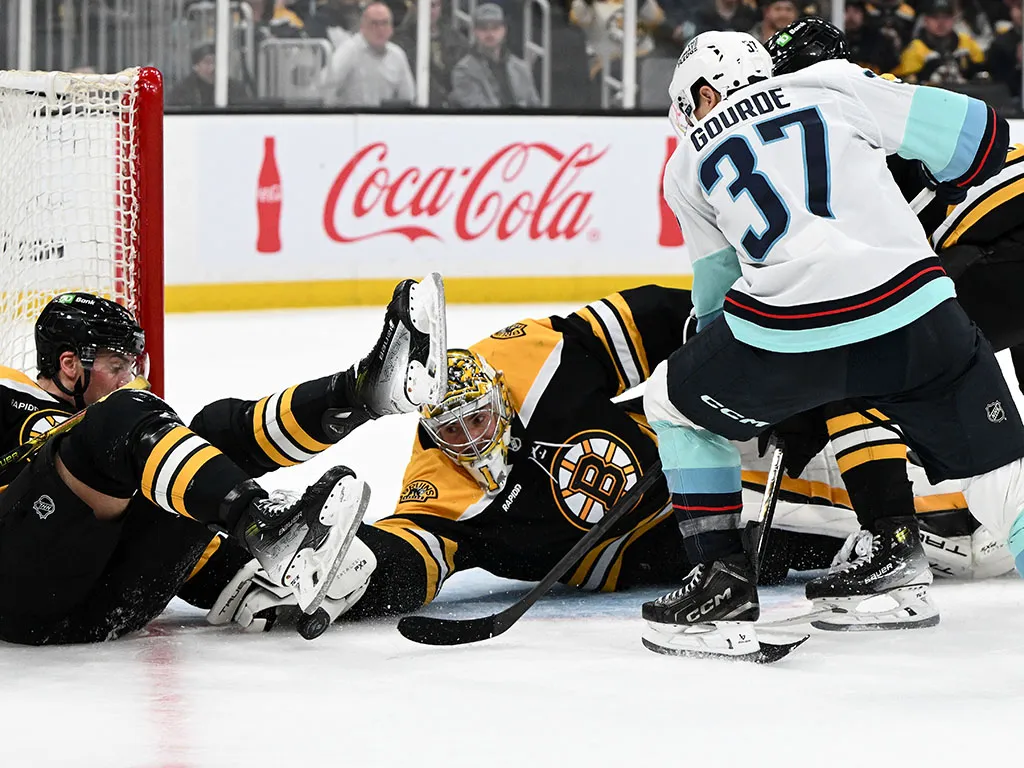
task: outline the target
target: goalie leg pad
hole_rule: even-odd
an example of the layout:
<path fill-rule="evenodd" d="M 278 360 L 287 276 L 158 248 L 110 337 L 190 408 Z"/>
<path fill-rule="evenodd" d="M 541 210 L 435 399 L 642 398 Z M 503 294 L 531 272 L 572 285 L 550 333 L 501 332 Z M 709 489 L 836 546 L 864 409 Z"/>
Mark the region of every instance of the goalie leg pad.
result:
<path fill-rule="evenodd" d="M 279 618 L 292 617 L 298 612 L 298 601 L 290 589 L 272 582 L 255 558 L 236 573 L 228 585 L 224 587 L 207 616 L 208 622 L 216 626 L 236 622 L 244 631 L 256 632 L 270 630 Z M 355 537 L 320 607 L 327 612 L 331 622 L 350 610 L 366 592 L 377 563 L 374 553 L 365 543 Z"/>

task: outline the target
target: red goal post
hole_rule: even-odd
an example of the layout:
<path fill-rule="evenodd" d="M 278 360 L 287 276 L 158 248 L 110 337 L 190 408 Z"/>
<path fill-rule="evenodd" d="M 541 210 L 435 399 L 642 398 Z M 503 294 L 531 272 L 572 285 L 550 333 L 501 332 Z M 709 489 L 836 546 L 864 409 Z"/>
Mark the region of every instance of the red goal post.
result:
<path fill-rule="evenodd" d="M 142 67 L 107 75 L 37 72 L 0 71 L 0 363 L 36 377 L 33 323 L 44 305 L 54 296 L 67 291 L 87 291 L 113 299 L 129 308 L 145 331 L 150 362 L 150 380 L 154 391 L 163 395 L 164 379 L 163 175 L 163 78 L 156 68 Z"/>

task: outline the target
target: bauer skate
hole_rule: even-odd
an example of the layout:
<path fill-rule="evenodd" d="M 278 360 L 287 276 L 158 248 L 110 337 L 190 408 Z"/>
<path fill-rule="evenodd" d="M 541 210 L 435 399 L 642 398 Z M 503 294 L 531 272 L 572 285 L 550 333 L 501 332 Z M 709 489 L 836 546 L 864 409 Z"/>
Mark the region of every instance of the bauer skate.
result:
<path fill-rule="evenodd" d="M 763 663 L 778 661 L 807 638 L 803 637 L 794 642 L 779 644 L 766 643 L 759 640 L 754 624 L 760 613 L 755 570 L 746 554 L 736 554 L 709 564 L 700 564 L 691 571 L 683 587 L 643 606 L 642 615 L 646 622 L 641 642 L 649 649 L 660 654 L 709 658 L 725 658 Z"/>
<path fill-rule="evenodd" d="M 269 582 L 293 590 L 298 605 L 303 612 L 311 615 L 317 612 L 345 558 L 368 504 L 370 493 L 368 486 L 346 467 L 338 466 L 329 470 L 297 500 L 287 494 L 279 493 L 253 501 L 250 507 L 243 535 L 245 544 L 264 570 Z M 301 625 L 300 632 L 307 636 Z"/>
<path fill-rule="evenodd" d="M 413 412 L 421 405 L 439 403 L 447 384 L 447 349 L 444 284 L 439 273 L 430 273 L 422 281 L 406 280 L 397 285 L 387 309 L 384 328 L 372 351 L 357 365 L 355 373 L 355 397 L 375 416 Z"/>
<path fill-rule="evenodd" d="M 832 610 L 810 624 L 822 630 L 870 630 L 922 628 L 939 624 L 939 611 L 929 600 L 927 592 L 934 578 L 921 543 L 916 520 L 911 517 L 881 518 L 875 522 L 876 532 L 862 530 L 850 536 L 835 559 L 829 573 L 806 584 L 806 596 L 817 610 Z"/>

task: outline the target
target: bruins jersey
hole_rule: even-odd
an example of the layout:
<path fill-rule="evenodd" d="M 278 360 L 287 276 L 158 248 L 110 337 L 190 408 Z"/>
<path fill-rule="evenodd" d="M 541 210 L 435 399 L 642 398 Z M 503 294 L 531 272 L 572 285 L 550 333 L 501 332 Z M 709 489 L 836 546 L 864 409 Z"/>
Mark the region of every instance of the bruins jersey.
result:
<path fill-rule="evenodd" d="M 955 245 L 989 246 L 1012 230 L 1024 225 L 1024 145 L 1016 144 L 1009 147 L 1005 164 L 1000 172 L 980 185 L 969 190 L 964 201 L 955 205 L 947 205 L 935 198 L 919 212 L 918 216 L 935 251 L 940 252 Z M 889 156 L 888 165 L 906 200 L 912 201 L 926 188 L 915 161 L 909 161 L 897 156 Z"/>
<path fill-rule="evenodd" d="M 5 454 L 23 444 L 29 439 L 45 432 L 68 418 L 74 411 L 72 405 L 49 394 L 25 374 L 13 369 L 0 366 L 0 452 Z M 0 467 L 0 492 L 4 489 L 25 466 L 26 462 L 20 462 L 9 467 Z"/>
<path fill-rule="evenodd" d="M 501 577 L 537 581 L 636 484 L 658 457 L 656 442 L 638 400 L 616 403 L 612 399 L 646 380 L 652 370 L 683 343 L 686 321 L 692 306 L 689 291 L 648 286 L 610 295 L 568 316 L 518 321 L 472 346 L 492 367 L 503 372 L 515 414 L 511 425 L 510 472 L 501 490 L 487 495 L 470 475 L 441 452 L 420 427 L 394 514 L 360 530 L 359 536 L 375 551 L 380 565 L 368 591 L 355 608 L 356 616 L 411 610 L 431 601 L 452 573 L 477 566 Z M 686 568 L 664 480 L 660 480 L 600 543 L 587 553 L 563 581 L 590 590 L 614 590 L 642 580 L 663 582 L 681 578 Z"/>

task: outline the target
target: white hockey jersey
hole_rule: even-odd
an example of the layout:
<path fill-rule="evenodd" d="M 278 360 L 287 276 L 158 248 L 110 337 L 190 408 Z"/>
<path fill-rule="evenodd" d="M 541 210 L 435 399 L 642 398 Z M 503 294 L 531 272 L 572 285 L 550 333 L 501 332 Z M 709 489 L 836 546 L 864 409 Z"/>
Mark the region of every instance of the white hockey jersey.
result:
<path fill-rule="evenodd" d="M 723 309 L 734 337 L 751 345 L 778 352 L 797 352 L 836 347 L 878 336 L 909 324 L 956 292 L 932 251 L 922 227 L 885 166 L 887 153 L 923 161 L 936 179 L 968 186 L 998 171 L 995 113 L 983 103 L 959 94 L 887 80 L 846 61 L 826 61 L 789 75 L 771 78 L 733 92 L 688 132 L 665 168 L 664 195 L 679 220 L 694 270 L 693 298 L 698 317 L 705 321 Z"/>

